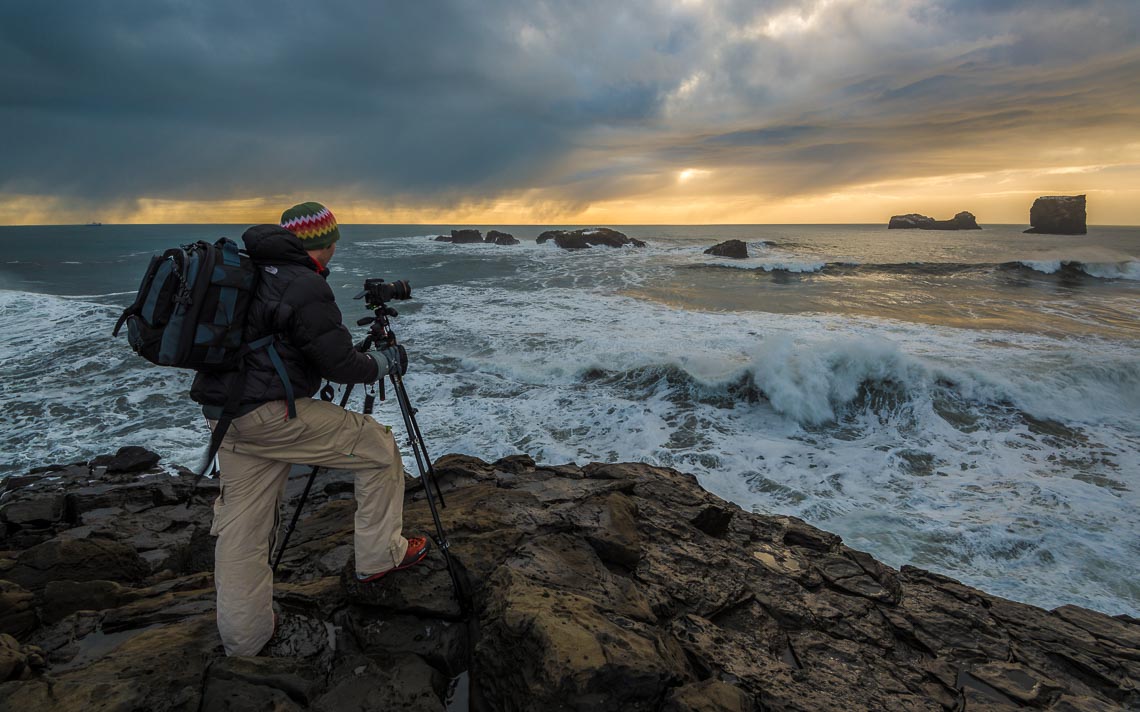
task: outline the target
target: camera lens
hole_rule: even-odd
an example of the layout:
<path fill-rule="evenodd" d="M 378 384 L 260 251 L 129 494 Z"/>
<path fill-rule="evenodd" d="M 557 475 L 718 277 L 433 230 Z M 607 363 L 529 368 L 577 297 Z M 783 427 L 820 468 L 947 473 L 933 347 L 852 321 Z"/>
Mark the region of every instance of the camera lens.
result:
<path fill-rule="evenodd" d="M 385 297 L 388 300 L 405 300 L 411 298 L 411 288 L 410 283 L 406 280 L 396 280 L 396 281 L 384 284 L 386 294 Z"/>

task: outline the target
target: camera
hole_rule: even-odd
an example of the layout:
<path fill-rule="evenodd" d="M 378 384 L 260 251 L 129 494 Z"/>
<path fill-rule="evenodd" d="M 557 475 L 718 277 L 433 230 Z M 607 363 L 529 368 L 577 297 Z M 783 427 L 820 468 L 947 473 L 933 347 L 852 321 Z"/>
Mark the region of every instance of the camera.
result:
<path fill-rule="evenodd" d="M 411 298 L 411 286 L 407 280 L 399 280 L 388 282 L 381 278 L 365 279 L 363 291 L 356 296 L 357 300 L 363 297 L 371 309 L 375 305 L 380 305 L 393 300 L 406 300 Z"/>

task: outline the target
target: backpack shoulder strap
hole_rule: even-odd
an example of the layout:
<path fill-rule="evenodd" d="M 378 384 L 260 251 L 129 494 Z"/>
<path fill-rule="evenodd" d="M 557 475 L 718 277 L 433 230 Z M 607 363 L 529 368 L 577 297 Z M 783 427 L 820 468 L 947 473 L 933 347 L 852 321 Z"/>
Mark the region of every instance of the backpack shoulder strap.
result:
<path fill-rule="evenodd" d="M 208 451 L 202 468 L 194 479 L 187 501 L 187 508 L 193 503 L 198 485 L 203 477 L 213 475 L 216 471 L 216 457 L 226 434 L 233 420 L 236 416 L 245 387 L 246 371 L 244 361 L 236 373 L 234 382 L 230 384 L 230 388 L 221 416 L 216 422 L 211 433 Z"/>
<path fill-rule="evenodd" d="M 274 368 L 282 382 L 286 397 L 288 418 L 296 418 L 297 415 L 293 388 L 285 368 L 284 363 L 275 347 L 276 335 L 272 334 L 250 342 L 247 346 L 250 351 L 264 348 Z"/>
<path fill-rule="evenodd" d="M 160 262 L 162 257 L 158 255 L 153 255 L 144 274 L 142 281 L 133 301 L 122 313 L 118 319 L 111 335 L 117 337 L 123 325 L 130 316 L 139 312 L 146 297 L 148 283 L 155 268 L 156 263 Z"/>

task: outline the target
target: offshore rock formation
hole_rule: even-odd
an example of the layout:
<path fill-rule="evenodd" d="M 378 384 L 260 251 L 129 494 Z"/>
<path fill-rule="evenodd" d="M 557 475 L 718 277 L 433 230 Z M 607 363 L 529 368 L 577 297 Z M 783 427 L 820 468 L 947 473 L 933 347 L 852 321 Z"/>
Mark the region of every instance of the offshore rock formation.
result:
<path fill-rule="evenodd" d="M 888 229 L 956 230 L 974 230 L 981 229 L 977 223 L 974 215 L 966 210 L 956 214 L 952 219 L 941 221 L 918 214 L 909 214 L 892 216 L 888 225 Z"/>
<path fill-rule="evenodd" d="M 494 230 L 490 230 L 485 239 L 479 230 L 473 229 L 452 230 L 450 235 L 441 235 L 434 238 L 435 241 L 448 242 L 458 244 L 486 243 L 500 245 L 515 245 L 520 244 L 518 240 L 509 234 Z"/>
<path fill-rule="evenodd" d="M 488 243 L 499 245 L 517 245 L 521 243 L 511 234 L 501 232 L 497 230 L 490 230 L 487 234 L 485 241 Z"/>
<path fill-rule="evenodd" d="M 630 238 L 623 233 L 607 228 L 591 228 L 571 231 L 559 230 L 545 231 L 536 238 L 537 243 L 542 244 L 552 239 L 557 246 L 563 249 L 587 249 L 593 246 L 622 247 L 628 245 L 636 247 L 646 247 L 646 242 L 634 238 Z"/>
<path fill-rule="evenodd" d="M 747 246 L 743 241 L 735 239 L 729 239 L 705 250 L 703 254 L 733 258 L 738 259 L 749 257 Z"/>
<path fill-rule="evenodd" d="M 1140 620 L 1065 606 L 1050 612 L 988 595 L 943 576 L 906 566 L 898 572 L 796 518 L 750 514 L 702 490 L 691 475 L 641 464 L 538 466 L 526 455 L 490 462 L 452 454 L 436 463 L 447 506 L 441 513 L 456 560 L 470 584 L 475 619 L 462 623 L 440 554 L 366 592 L 344 587 L 351 570 L 352 514 L 351 476 L 335 472 L 321 475 L 278 574 L 279 631 L 259 658 L 224 658 L 214 626 L 209 500 L 218 491 L 212 481 L 189 509 L 178 501 L 188 493 L 193 474 L 114 474 L 82 463 L 8 479 L 1 504 L 0 578 L 0 709 L 25 712 L 99 710 L 443 710 L 451 679 L 475 710 L 1110 710 L 1140 706 Z M 405 531 L 431 531 L 431 520 L 418 480 L 408 480 Z"/>
<path fill-rule="evenodd" d="M 1028 233 L 1059 234 L 1087 234 L 1086 194 L 1075 196 L 1043 196 L 1035 200 L 1030 211 L 1030 222 L 1033 227 L 1023 232 Z"/>
<path fill-rule="evenodd" d="M 452 229 L 450 236 L 441 235 L 436 237 L 434 241 L 452 242 L 450 243 L 461 244 L 480 243 L 484 241 L 483 237 L 479 230 L 473 229 L 462 229 L 458 230 Z"/>

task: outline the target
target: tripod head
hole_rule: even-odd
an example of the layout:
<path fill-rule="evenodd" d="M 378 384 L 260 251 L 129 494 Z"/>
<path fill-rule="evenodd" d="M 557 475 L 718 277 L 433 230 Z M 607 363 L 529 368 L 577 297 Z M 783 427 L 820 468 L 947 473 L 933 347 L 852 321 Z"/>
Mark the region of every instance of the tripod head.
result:
<path fill-rule="evenodd" d="M 387 309 L 386 302 L 394 300 L 406 300 L 411 298 L 411 286 L 407 280 L 397 280 L 393 282 L 387 282 L 381 278 L 371 278 L 365 280 L 363 290 L 354 297 L 358 299 L 365 299 L 366 307 L 373 310 Z M 393 309 L 391 316 L 397 316 Z"/>
<path fill-rule="evenodd" d="M 356 321 L 358 326 L 371 325 L 370 336 L 357 347 L 364 352 L 372 345 L 395 345 L 395 338 L 391 331 L 388 317 L 398 317 L 398 312 L 386 303 L 392 300 L 406 300 L 411 298 L 411 286 L 407 280 L 399 280 L 388 282 L 381 278 L 365 279 L 363 290 L 353 298 L 364 299 L 366 307 L 374 312 L 374 317 L 364 317 Z"/>

